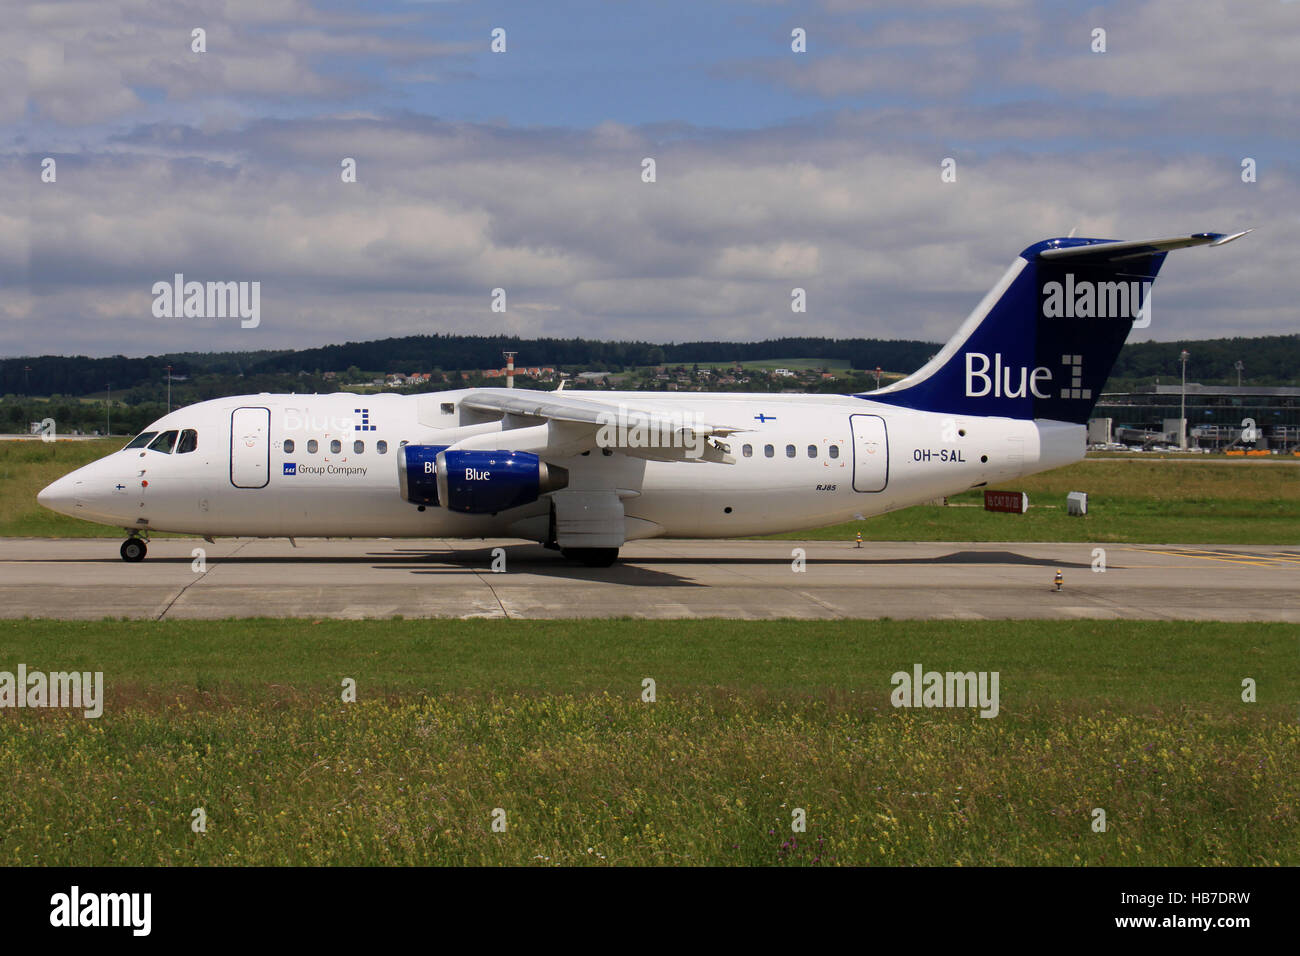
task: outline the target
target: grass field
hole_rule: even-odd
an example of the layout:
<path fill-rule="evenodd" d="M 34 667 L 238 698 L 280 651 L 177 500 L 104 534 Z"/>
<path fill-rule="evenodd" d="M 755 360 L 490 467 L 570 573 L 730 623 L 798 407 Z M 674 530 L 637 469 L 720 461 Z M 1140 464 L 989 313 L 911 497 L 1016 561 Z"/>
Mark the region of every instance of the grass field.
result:
<path fill-rule="evenodd" d="M 38 441 L 0 441 L 0 536 L 63 536 L 68 537 L 121 536 L 121 529 L 106 528 L 56 514 L 38 506 L 35 496 L 42 488 L 68 472 L 119 449 L 127 442 L 125 438 L 102 440 L 42 442 Z"/>
<path fill-rule="evenodd" d="M 428 621 L 254 621 L 228 622 L 0 622 L 0 668 L 103 670 L 108 691 L 102 718 L 33 710 L 0 710 L 0 860 L 7 864 L 885 864 L 1300 864 L 1300 672 L 1293 626 L 1146 622 L 846 622 L 610 621 L 579 629 L 570 622 Z M 928 670 L 998 670 L 1001 712 L 986 720 L 969 710 L 894 709 L 889 676 L 918 662 Z M 1243 677 L 1258 681 L 1259 703 L 1241 702 Z M 357 703 L 339 699 L 343 678 L 357 680 Z M 191 810 L 207 813 L 207 833 L 191 832 Z M 807 811 L 806 833 L 790 830 L 794 808 Z M 1106 833 L 1092 831 L 1093 808 L 1107 812 Z M 640 700 L 647 676 L 658 684 L 655 703 Z M 490 828 L 494 809 L 505 810 L 506 832 Z"/>
<path fill-rule="evenodd" d="M 1286 462 L 1209 461 L 1175 462 L 1090 459 L 1068 467 L 997 485 L 1001 489 L 1027 492 L 1030 500 L 1030 512 L 1020 515 L 984 512 L 981 488 L 950 498 L 948 506 L 924 505 L 861 521 L 779 536 L 788 539 L 819 540 L 852 539 L 859 530 L 865 540 L 944 541 L 1076 541 L 1122 543 L 1187 543 L 1300 544 L 1300 466 Z M 1066 494 L 1072 490 L 1089 493 L 1087 516 L 1071 517 L 1065 511 Z"/>
<path fill-rule="evenodd" d="M 1079 464 L 1000 486 L 1030 494 L 1031 512 L 1022 516 L 983 512 L 982 508 L 921 506 L 859 522 L 778 536 L 791 539 L 848 540 L 860 531 L 867 540 L 1040 541 L 1094 541 L 1099 542 L 1289 544 L 1300 542 L 1300 466 L 1285 462 L 1233 460 L 1231 464 L 1208 461 L 1178 462 L 1089 459 Z M 0 442 L 0 536 L 121 537 L 121 529 L 95 525 L 50 512 L 36 505 L 35 494 L 53 479 L 121 447 L 122 439 L 48 443 L 25 441 Z M 1081 519 L 1067 516 L 1063 505 L 1068 491 L 1089 492 L 1089 514 Z M 978 505 L 983 499 L 977 490 L 950 499 L 954 505 Z"/>

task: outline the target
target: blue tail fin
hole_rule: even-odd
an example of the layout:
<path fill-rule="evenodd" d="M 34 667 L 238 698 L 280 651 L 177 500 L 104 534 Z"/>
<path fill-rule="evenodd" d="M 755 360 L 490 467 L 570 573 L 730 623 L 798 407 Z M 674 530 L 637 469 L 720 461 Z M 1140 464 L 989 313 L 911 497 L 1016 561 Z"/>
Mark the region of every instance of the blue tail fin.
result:
<path fill-rule="evenodd" d="M 1150 288 L 1169 250 L 1198 245 L 1221 245 L 1244 234 L 1201 233 L 1185 237 L 1146 241 L 1120 241 L 1078 238 L 1053 238 L 1028 247 L 939 353 L 921 369 L 897 383 L 858 397 L 927 411 L 1086 423 L 1130 330 L 1150 323 Z"/>

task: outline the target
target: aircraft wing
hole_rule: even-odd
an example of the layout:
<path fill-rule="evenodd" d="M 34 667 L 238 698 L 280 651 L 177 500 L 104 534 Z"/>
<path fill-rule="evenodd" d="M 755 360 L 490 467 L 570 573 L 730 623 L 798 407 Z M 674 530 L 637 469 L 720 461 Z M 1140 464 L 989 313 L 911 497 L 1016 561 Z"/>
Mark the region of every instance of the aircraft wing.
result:
<path fill-rule="evenodd" d="M 544 392 L 520 389 L 478 389 L 467 394 L 460 402 L 461 407 L 488 415 L 501 414 L 503 423 L 502 438 L 526 429 L 536 435 L 540 426 L 546 430 L 545 450 L 572 454 L 574 449 L 610 448 L 632 456 L 658 460 L 734 463 L 728 446 L 719 440 L 743 429 L 725 423 L 704 421 L 692 413 L 688 405 L 631 404 L 627 402 L 576 393 Z"/>

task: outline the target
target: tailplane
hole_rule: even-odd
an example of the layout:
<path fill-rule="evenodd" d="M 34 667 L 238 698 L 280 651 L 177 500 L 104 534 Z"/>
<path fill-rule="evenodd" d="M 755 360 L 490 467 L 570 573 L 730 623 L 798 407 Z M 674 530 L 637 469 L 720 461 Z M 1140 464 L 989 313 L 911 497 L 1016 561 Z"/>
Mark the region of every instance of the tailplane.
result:
<path fill-rule="evenodd" d="M 1247 233 L 1229 235 L 1210 233 L 1147 241 L 1121 241 L 1083 238 L 1056 238 L 1037 243 L 1023 251 L 997 285 L 985 297 L 942 350 L 920 370 L 894 384 L 858 397 L 927 411 L 1086 423 L 1131 328 L 1150 325 L 1151 287 L 1168 251 L 1199 245 L 1222 245 Z"/>

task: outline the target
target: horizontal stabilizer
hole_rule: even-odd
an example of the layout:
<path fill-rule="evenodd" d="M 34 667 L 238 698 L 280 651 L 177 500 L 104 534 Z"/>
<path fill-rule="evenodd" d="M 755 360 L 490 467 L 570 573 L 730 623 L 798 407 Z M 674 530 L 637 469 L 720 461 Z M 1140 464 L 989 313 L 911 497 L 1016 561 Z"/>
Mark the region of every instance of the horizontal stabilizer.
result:
<path fill-rule="evenodd" d="M 1246 230 L 1234 234 L 1200 233 L 1188 236 L 1153 240 L 1108 241 L 1104 240 L 1053 240 L 1070 245 L 1052 246 L 1038 251 L 1038 258 L 1055 262 L 1066 260 L 1093 263 L 1116 262 L 1172 250 L 1202 245 L 1220 246 L 1245 235 L 1254 230 Z"/>

